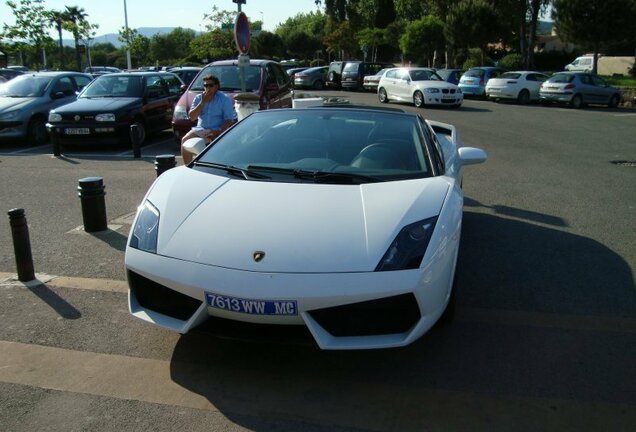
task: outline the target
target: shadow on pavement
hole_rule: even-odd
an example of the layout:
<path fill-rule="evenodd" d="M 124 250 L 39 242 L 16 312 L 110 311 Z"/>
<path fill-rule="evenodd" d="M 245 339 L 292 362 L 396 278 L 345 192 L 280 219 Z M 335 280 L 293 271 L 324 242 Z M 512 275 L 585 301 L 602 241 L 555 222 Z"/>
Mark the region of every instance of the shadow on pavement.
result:
<path fill-rule="evenodd" d="M 603 245 L 591 239 L 531 223 L 488 214 L 465 212 L 462 243 L 458 265 L 458 305 L 456 322 L 449 326 L 437 326 L 416 343 L 402 349 L 339 352 L 319 350 L 315 345 L 274 343 L 256 333 L 257 340 L 250 342 L 214 338 L 209 331 L 199 329 L 182 336 L 175 347 L 171 363 L 171 378 L 178 384 L 204 397 L 232 421 L 251 430 L 266 430 L 273 425 L 263 425 L 263 418 L 294 419 L 313 425 L 310 430 L 333 430 L 335 424 L 345 430 L 426 430 L 426 416 L 432 406 L 442 410 L 437 418 L 447 422 L 439 428 L 458 423 L 457 411 L 468 398 L 467 407 L 476 409 L 472 415 L 480 416 L 480 398 L 544 398 L 544 414 L 553 412 L 550 400 L 593 401 L 636 401 L 636 385 L 625 377 L 625 371 L 632 370 L 636 347 L 633 338 L 619 331 L 584 331 L 563 327 L 475 322 L 462 320 L 462 308 L 481 308 L 497 311 L 538 312 L 535 319 L 540 320 L 541 313 L 630 317 L 636 317 L 636 293 L 631 268 L 622 258 Z M 564 226 L 564 221 L 550 216 L 527 214 L 529 220 Z M 527 430 L 540 429 L 546 419 L 539 415 L 523 419 Z M 508 214 L 525 215 L 513 209 L 504 209 Z M 535 407 L 516 402 L 532 411 Z M 498 419 L 494 414 L 487 421 Z"/>
<path fill-rule="evenodd" d="M 57 313 L 61 317 L 65 319 L 74 320 L 81 318 L 81 312 L 78 310 L 44 284 L 40 284 L 35 286 L 29 286 L 28 289 Z"/>
<path fill-rule="evenodd" d="M 97 239 L 106 243 L 113 248 L 125 253 L 127 238 L 128 237 L 116 231 L 109 229 L 106 230 L 97 232 L 90 233 L 86 233 L 91 235 Z"/>

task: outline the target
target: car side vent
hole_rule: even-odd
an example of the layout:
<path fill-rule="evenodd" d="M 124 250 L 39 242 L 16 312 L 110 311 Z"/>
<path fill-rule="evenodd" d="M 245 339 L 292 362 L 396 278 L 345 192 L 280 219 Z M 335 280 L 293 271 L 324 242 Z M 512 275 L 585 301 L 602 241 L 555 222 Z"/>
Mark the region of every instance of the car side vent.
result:
<path fill-rule="evenodd" d="M 416 299 L 412 293 L 362 302 L 310 311 L 310 315 L 327 331 L 332 335 L 337 337 L 354 336 L 363 336 L 404 333 L 411 329 L 419 320 L 421 316 Z"/>
<path fill-rule="evenodd" d="M 141 307 L 177 319 L 185 321 L 189 319 L 201 305 L 201 301 L 180 293 L 129 270 L 128 277 L 129 286 Z"/>

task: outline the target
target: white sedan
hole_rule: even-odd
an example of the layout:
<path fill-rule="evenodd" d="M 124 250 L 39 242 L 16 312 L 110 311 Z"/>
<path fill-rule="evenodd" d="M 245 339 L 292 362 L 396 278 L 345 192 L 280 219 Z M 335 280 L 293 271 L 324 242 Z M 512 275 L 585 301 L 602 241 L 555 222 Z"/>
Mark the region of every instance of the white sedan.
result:
<path fill-rule="evenodd" d="M 542 73 L 534 71 L 514 71 L 512 72 L 506 72 L 496 78 L 491 78 L 487 83 L 485 89 L 486 96 L 492 100 L 499 100 L 501 99 L 514 100 L 521 104 L 527 104 L 532 101 L 540 101 L 539 91 L 542 83 L 550 77 Z"/>
<path fill-rule="evenodd" d="M 139 206 L 124 257 L 129 287 L 129 310 L 136 318 L 184 334 L 212 316 L 219 332 L 228 321 L 307 327 L 321 349 L 363 349 L 397 347 L 410 344 L 430 329 L 441 317 L 448 321 L 453 314 L 454 280 L 461 233 L 463 206 L 462 178 L 464 166 L 484 162 L 487 154 L 480 149 L 462 146 L 455 127 L 398 110 L 335 106 L 257 111 L 236 124 L 201 152 L 189 165 L 170 169 L 158 177 Z"/>
<path fill-rule="evenodd" d="M 382 76 L 378 85 L 378 97 L 381 103 L 386 103 L 392 100 L 396 101 L 412 103 L 417 107 L 423 107 L 433 105 L 441 105 L 450 106 L 456 108 L 460 107 L 463 102 L 463 95 L 461 90 L 457 85 L 447 82 L 436 73 L 433 69 L 425 68 L 395 68 L 389 70 Z"/>

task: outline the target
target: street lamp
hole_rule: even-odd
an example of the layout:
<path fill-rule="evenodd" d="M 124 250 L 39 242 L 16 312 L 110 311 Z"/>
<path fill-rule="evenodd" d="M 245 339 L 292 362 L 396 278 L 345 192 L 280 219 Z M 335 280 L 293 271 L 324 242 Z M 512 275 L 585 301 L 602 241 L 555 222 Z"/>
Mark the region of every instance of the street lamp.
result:
<path fill-rule="evenodd" d="M 126 0 L 124 0 L 124 4 L 125 24 L 125 32 L 127 40 L 127 49 L 126 53 L 127 59 L 127 69 L 130 70 L 132 69 L 131 57 L 130 46 L 130 35 L 128 31 L 127 9 Z"/>

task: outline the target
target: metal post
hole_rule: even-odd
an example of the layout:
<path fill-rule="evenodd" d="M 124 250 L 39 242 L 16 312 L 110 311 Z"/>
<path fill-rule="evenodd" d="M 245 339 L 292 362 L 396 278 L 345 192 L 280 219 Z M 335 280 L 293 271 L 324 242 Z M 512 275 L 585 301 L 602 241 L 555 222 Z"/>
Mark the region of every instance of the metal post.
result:
<path fill-rule="evenodd" d="M 133 123 L 130 127 L 130 137 L 132 148 L 133 153 L 133 157 L 137 159 L 141 158 L 140 139 L 139 125 Z"/>
<path fill-rule="evenodd" d="M 26 221 L 24 209 L 20 208 L 15 208 L 8 212 L 12 234 L 17 271 L 19 281 L 25 282 L 35 279 L 34 269 L 29 236 L 27 221 Z"/>
<path fill-rule="evenodd" d="M 164 172 L 176 166 L 176 159 L 174 155 L 170 154 L 160 155 L 156 156 L 155 163 L 156 176 L 158 177 Z"/>
<path fill-rule="evenodd" d="M 79 180 L 78 192 L 78 196 L 81 200 L 82 213 L 85 232 L 95 232 L 107 230 L 107 221 L 105 203 L 105 188 L 102 177 L 87 177 Z"/>
<path fill-rule="evenodd" d="M 61 150 L 59 141 L 58 137 L 57 128 L 53 126 L 49 130 L 51 140 L 53 147 L 53 152 L 54 156 L 59 157 L 61 154 Z"/>

